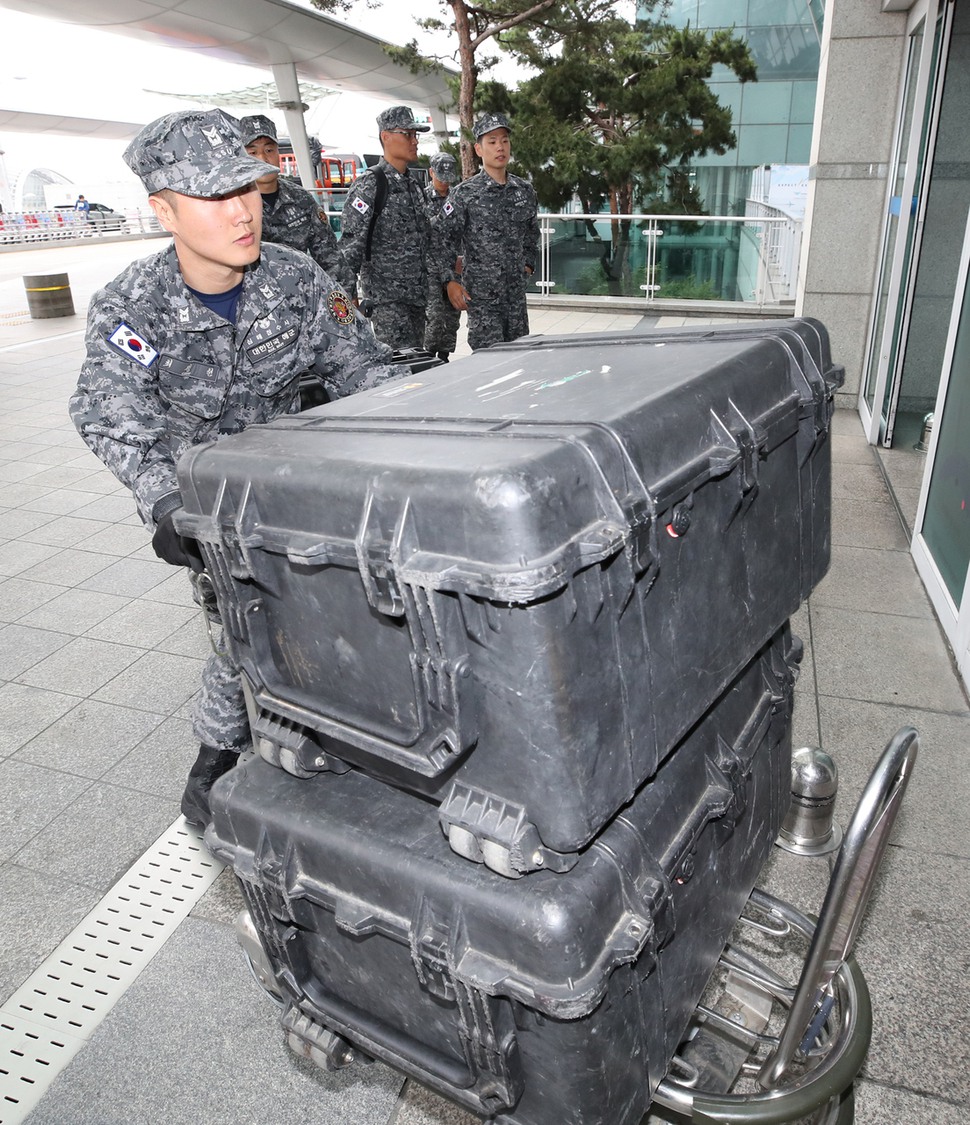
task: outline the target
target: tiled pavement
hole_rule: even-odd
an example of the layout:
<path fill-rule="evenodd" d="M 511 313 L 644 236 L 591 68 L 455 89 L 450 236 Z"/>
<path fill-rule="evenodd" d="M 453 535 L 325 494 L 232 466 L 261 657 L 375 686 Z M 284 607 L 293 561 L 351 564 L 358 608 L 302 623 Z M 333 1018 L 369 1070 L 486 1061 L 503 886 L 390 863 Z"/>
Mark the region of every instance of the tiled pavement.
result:
<path fill-rule="evenodd" d="M 82 351 L 83 310 L 90 290 L 155 244 L 119 244 L 0 255 L 0 1000 L 5 1001 L 178 816 L 178 800 L 193 750 L 188 716 L 208 643 L 183 577 L 155 558 L 126 493 L 82 445 L 65 413 Z M 970 940 L 966 930 L 970 910 L 970 710 L 915 569 L 879 462 L 850 412 L 836 414 L 833 566 L 795 622 L 807 645 L 796 703 L 796 744 L 823 745 L 837 760 L 842 775 L 838 808 L 844 820 L 884 744 L 901 725 L 912 724 L 921 732 L 921 755 L 857 950 L 873 996 L 876 1030 L 856 1095 L 859 1125 L 951 1125 L 970 1121 Z M 471 1125 L 473 1119 L 379 1064 L 328 1074 L 293 1056 L 282 1043 L 274 1008 L 249 977 L 230 926 L 239 903 L 232 880 L 223 873 L 134 982 L 30 1115 L 31 1125 L 328 1122 L 350 1125 Z M 25 315 L 22 274 L 69 271 L 78 317 L 34 322 Z M 777 853 L 765 876 L 815 909 L 825 865 Z M 638 315 L 541 311 L 532 318 L 534 331 L 551 332 L 633 328 Z"/>

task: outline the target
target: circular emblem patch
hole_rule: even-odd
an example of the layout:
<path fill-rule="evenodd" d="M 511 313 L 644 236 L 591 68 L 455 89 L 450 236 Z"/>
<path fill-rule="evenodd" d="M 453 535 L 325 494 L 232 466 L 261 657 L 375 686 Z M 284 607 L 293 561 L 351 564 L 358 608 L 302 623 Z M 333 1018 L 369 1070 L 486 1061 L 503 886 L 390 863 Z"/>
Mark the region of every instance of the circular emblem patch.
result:
<path fill-rule="evenodd" d="M 334 290 L 329 293 L 327 300 L 328 308 L 335 321 L 342 325 L 352 324 L 356 318 L 356 312 L 352 303 L 346 294 L 339 290 Z"/>

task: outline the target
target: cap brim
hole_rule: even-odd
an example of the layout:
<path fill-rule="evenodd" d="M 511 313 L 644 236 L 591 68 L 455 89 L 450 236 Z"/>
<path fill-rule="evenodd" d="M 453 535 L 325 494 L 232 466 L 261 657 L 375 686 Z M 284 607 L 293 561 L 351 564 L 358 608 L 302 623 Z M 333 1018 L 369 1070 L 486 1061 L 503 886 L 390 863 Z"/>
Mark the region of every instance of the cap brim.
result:
<path fill-rule="evenodd" d="M 215 169 L 207 173 L 191 177 L 178 186 L 171 185 L 172 189 L 178 193 L 204 198 L 213 198 L 230 193 L 271 174 L 280 175 L 280 169 L 274 165 L 245 155 L 241 155 L 223 162 Z"/>

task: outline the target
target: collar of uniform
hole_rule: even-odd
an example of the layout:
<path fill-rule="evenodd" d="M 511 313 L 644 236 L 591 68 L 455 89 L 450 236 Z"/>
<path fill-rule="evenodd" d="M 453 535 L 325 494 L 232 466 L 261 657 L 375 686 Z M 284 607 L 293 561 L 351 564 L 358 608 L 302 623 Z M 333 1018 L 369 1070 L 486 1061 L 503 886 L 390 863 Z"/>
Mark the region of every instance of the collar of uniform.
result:
<path fill-rule="evenodd" d="M 268 244 L 263 244 L 259 260 L 246 268 L 243 288 L 237 308 L 236 328 L 245 327 L 266 315 L 283 300 L 283 294 L 270 270 L 263 266 Z M 205 331 L 226 326 L 226 322 L 196 299 L 188 290 L 182 277 L 173 244 L 168 250 L 171 269 L 166 271 L 167 291 L 164 295 L 167 307 L 173 310 L 181 329 L 187 331 Z"/>
<path fill-rule="evenodd" d="M 410 179 L 408 168 L 402 173 L 382 156 L 377 166 L 380 168 L 389 176 L 395 176 L 404 179 Z"/>
<path fill-rule="evenodd" d="M 284 300 L 284 294 L 275 278 L 276 270 L 266 266 L 266 259 L 277 256 L 280 248 L 271 243 L 263 243 L 259 259 L 247 268 L 237 313 L 236 328 L 243 328 L 266 316 Z"/>
<path fill-rule="evenodd" d="M 486 186 L 490 189 L 494 189 L 503 190 L 512 183 L 512 175 L 508 174 L 506 182 L 502 183 L 496 180 L 487 172 L 483 169 L 481 174 L 485 179 Z"/>
<path fill-rule="evenodd" d="M 291 199 L 299 196 L 299 193 L 307 191 L 299 184 L 281 174 L 278 180 L 278 187 L 280 199 L 289 201 Z"/>
<path fill-rule="evenodd" d="M 180 331 L 204 331 L 225 325 L 224 321 L 203 305 L 190 293 L 182 276 L 174 244 L 168 247 L 163 291 L 160 295 L 162 306 L 171 312 Z"/>

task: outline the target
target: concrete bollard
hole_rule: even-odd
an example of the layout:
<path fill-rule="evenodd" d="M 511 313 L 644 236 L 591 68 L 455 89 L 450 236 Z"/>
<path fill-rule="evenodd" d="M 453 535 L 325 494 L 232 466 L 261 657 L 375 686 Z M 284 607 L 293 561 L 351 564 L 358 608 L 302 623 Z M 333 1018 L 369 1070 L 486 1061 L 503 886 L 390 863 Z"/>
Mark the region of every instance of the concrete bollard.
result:
<path fill-rule="evenodd" d="M 27 296 L 29 312 L 33 319 L 42 319 L 75 315 L 68 274 L 26 275 L 23 279 Z"/>

